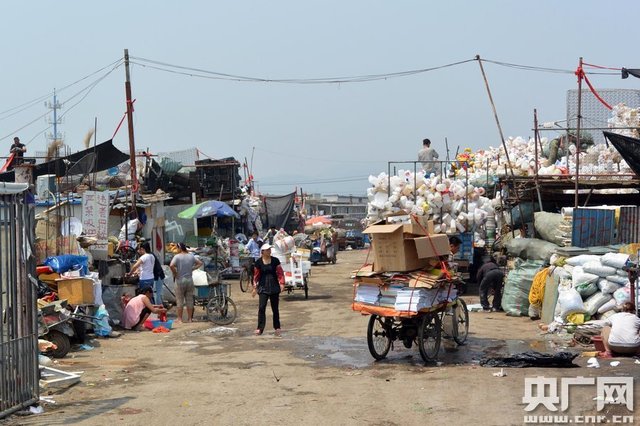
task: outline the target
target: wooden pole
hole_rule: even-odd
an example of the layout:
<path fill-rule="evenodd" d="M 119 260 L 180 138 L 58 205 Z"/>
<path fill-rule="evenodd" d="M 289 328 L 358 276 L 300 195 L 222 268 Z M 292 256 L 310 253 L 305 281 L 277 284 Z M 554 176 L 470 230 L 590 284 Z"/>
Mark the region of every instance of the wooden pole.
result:
<path fill-rule="evenodd" d="M 476 60 L 478 61 L 485 84 L 486 88 L 493 112 L 500 136 L 505 153 L 506 159 L 509 166 L 510 173 L 514 184 L 514 192 L 520 213 L 521 221 L 524 226 L 524 218 L 520 202 L 518 192 L 516 187 L 515 189 L 515 177 L 510 159 L 503 132 L 500 124 L 495 105 L 482 63 L 482 61 L 479 55 L 476 55 Z"/>
<path fill-rule="evenodd" d="M 539 139 L 538 124 L 537 110 L 534 108 L 534 123 L 535 131 L 534 135 L 535 153 L 535 183 L 538 199 L 540 211 L 543 211 L 542 201 L 539 187 L 538 174 L 539 176 L 538 169 L 538 162 L 539 158 L 538 151 L 538 143 Z"/>
<path fill-rule="evenodd" d="M 579 60 L 578 85 L 578 103 L 577 110 L 576 141 L 576 148 L 575 161 L 576 165 L 575 184 L 575 189 L 574 208 L 578 208 L 579 196 L 579 186 L 578 182 L 579 180 L 580 150 L 580 146 L 581 106 L 581 98 L 582 76 L 582 71 L 583 59 L 581 56 Z M 569 143 L 567 147 L 570 146 L 570 137 L 568 136 Z"/>
<path fill-rule="evenodd" d="M 135 155 L 135 143 L 133 121 L 133 108 L 131 90 L 128 49 L 124 49 L 124 59 L 126 79 L 125 82 L 125 88 L 127 112 L 129 143 L 130 156 L 131 188 L 131 198 L 132 210 L 137 218 L 136 200 L 137 184 L 136 158 Z"/>

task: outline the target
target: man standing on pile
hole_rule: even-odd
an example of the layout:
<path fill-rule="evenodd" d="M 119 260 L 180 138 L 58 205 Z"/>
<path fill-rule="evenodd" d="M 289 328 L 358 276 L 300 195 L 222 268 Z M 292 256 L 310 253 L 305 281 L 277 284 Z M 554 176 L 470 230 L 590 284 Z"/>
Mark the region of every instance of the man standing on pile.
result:
<path fill-rule="evenodd" d="M 501 303 L 502 295 L 502 287 L 504 279 L 504 273 L 500 267 L 497 264 L 494 258 L 491 256 L 486 258 L 485 257 L 485 262 L 479 270 L 477 276 L 477 281 L 479 283 L 479 290 L 480 302 L 484 312 L 492 312 L 502 311 Z M 490 289 L 493 289 L 494 294 L 492 308 L 489 304 L 488 297 Z"/>
<path fill-rule="evenodd" d="M 556 161 L 569 154 L 569 150 L 568 152 L 569 145 L 576 145 L 577 141 L 577 136 L 573 133 L 568 133 L 560 136 L 560 137 L 552 139 L 543 150 L 543 155 L 547 155 L 547 161 L 545 166 L 555 165 Z M 585 152 L 590 147 L 594 145 L 593 137 L 589 134 L 581 134 L 580 147 L 581 152 Z"/>
<path fill-rule="evenodd" d="M 438 174 L 438 169 L 434 160 L 438 160 L 439 156 L 436 150 L 430 146 L 431 144 L 430 139 L 423 139 L 423 148 L 419 151 L 418 155 L 418 159 L 422 164 L 423 169 L 428 177 L 432 173 Z"/>
<path fill-rule="evenodd" d="M 13 143 L 10 148 L 10 154 L 14 154 L 14 158 L 12 166 L 17 165 L 21 165 L 24 160 L 24 154 L 27 150 L 26 146 L 20 142 L 20 138 L 14 136 Z"/>

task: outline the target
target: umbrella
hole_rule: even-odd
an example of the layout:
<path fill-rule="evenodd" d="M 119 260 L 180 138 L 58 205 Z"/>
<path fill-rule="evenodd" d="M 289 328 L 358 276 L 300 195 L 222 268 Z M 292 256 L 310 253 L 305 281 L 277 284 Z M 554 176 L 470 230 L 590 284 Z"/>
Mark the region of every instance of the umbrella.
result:
<path fill-rule="evenodd" d="M 321 224 L 325 224 L 329 225 L 332 223 L 331 219 L 325 216 L 317 216 L 308 219 L 305 221 L 305 225 Z"/>
<path fill-rule="evenodd" d="M 192 206 L 182 211 L 178 215 L 178 217 L 184 219 L 194 219 L 213 216 L 222 217 L 226 217 L 233 216 L 240 219 L 240 215 L 236 212 L 227 204 L 223 202 L 215 200 L 209 200 Z"/>

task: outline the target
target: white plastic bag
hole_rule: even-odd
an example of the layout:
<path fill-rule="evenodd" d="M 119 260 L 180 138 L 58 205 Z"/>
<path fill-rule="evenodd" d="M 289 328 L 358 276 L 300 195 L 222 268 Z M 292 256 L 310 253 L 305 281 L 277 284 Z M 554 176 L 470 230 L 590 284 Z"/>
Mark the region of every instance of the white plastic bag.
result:
<path fill-rule="evenodd" d="M 601 264 L 609 266 L 616 268 L 620 268 L 619 269 L 624 267 L 629 258 L 629 254 L 619 253 L 607 253 L 601 257 Z"/>
<path fill-rule="evenodd" d="M 597 312 L 599 308 L 607 302 L 612 299 L 611 294 L 605 294 L 601 292 L 597 292 L 588 298 L 584 303 L 584 307 L 587 313 L 592 316 Z"/>
<path fill-rule="evenodd" d="M 613 297 L 611 299 L 598 308 L 597 313 L 602 314 L 609 311 L 614 309 L 616 306 L 616 301 Z"/>
<path fill-rule="evenodd" d="M 616 271 L 615 267 L 607 266 L 602 264 L 598 261 L 591 261 L 583 264 L 584 271 L 593 274 L 597 275 L 601 277 L 605 277 L 611 275 L 615 275 Z"/>
<path fill-rule="evenodd" d="M 613 296 L 616 301 L 617 305 L 619 306 L 626 302 L 630 302 L 630 291 L 629 287 L 623 287 L 616 290 L 613 294 Z"/>
<path fill-rule="evenodd" d="M 566 264 L 568 264 L 572 266 L 580 266 L 588 262 L 593 261 L 600 261 L 600 256 L 592 255 L 581 255 L 572 257 L 566 259 Z"/>
<path fill-rule="evenodd" d="M 620 288 L 620 285 L 616 283 L 603 278 L 601 278 L 600 280 L 599 278 L 597 285 L 601 292 L 607 294 L 611 294 Z"/>
<path fill-rule="evenodd" d="M 629 283 L 629 281 L 628 277 L 623 277 L 619 275 L 615 274 L 606 277 L 607 280 L 615 283 L 619 285 L 623 286 Z"/>
<path fill-rule="evenodd" d="M 563 319 L 566 319 L 567 316 L 573 313 L 584 313 L 585 310 L 581 295 L 573 288 L 559 287 L 558 303 L 560 306 L 560 314 Z"/>

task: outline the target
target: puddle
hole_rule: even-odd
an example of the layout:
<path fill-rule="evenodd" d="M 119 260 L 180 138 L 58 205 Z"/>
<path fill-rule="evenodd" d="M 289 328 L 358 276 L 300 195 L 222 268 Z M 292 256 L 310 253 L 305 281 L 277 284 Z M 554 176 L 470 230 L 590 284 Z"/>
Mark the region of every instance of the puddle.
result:
<path fill-rule="evenodd" d="M 424 365 L 417 346 L 415 344 L 410 348 L 405 348 L 402 342 L 396 341 L 385 359 L 381 361 L 375 361 L 369 352 L 365 336 L 361 338 L 352 338 L 301 336 L 295 338 L 295 347 L 292 355 L 323 367 L 344 367 L 358 369 L 372 367 L 381 364 L 420 366 Z M 559 348 L 554 342 L 543 340 L 503 340 L 469 337 L 467 341 L 463 346 L 457 346 L 455 342 L 443 338 L 437 360 L 443 366 L 451 365 L 476 364 L 484 357 L 500 357 L 530 351 L 546 353 L 555 353 Z"/>

